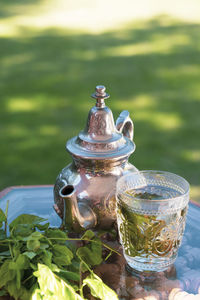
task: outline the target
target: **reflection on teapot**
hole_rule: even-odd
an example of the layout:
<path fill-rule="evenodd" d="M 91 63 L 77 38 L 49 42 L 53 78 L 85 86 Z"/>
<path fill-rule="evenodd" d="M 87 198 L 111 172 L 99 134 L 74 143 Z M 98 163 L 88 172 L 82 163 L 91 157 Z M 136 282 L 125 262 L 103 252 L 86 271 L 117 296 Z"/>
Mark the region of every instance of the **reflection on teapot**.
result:
<path fill-rule="evenodd" d="M 61 218 L 66 229 L 73 230 L 77 232 L 88 228 L 109 229 L 116 220 L 115 203 L 115 188 L 117 179 L 129 171 L 138 171 L 135 167 L 128 162 L 129 155 L 134 152 L 135 146 L 133 140 L 133 123 L 129 116 L 129 111 L 122 111 L 117 120 L 115 125 L 111 110 L 106 106 L 104 100 L 110 96 L 105 92 L 105 86 L 96 86 L 96 92 L 91 96 L 96 99 L 96 106 L 92 107 L 89 113 L 85 130 L 81 131 L 78 136 L 74 137 L 67 142 L 66 148 L 73 158 L 73 162 L 64 168 L 58 176 L 54 188 L 54 199 L 55 203 L 54 207 L 56 211 Z"/>

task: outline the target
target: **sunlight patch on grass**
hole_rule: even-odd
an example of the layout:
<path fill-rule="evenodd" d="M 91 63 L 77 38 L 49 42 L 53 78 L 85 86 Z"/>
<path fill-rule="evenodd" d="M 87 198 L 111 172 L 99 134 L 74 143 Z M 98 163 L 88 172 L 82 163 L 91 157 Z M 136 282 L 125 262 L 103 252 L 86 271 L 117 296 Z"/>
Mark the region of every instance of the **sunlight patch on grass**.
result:
<path fill-rule="evenodd" d="M 154 53 L 165 54 L 174 51 L 174 48 L 178 46 L 183 46 L 188 45 L 190 41 L 188 36 L 184 35 L 177 35 L 171 36 L 170 34 L 170 39 L 168 36 L 160 35 L 156 35 L 158 36 L 153 36 L 152 41 L 148 42 L 140 43 L 134 43 L 129 45 L 125 45 L 116 47 L 111 47 L 107 49 L 103 52 L 104 55 L 109 56 L 131 56 L 141 54 L 147 54 Z"/>
<path fill-rule="evenodd" d="M 28 138 L 33 132 L 35 133 L 39 132 L 40 136 L 55 136 L 59 134 L 60 132 L 60 130 L 58 126 L 49 125 L 39 126 L 38 129 L 34 130 L 26 127 L 25 125 L 23 126 L 18 125 L 14 124 L 16 125 L 12 125 L 6 126 L 8 127 L 4 129 L 4 134 L 5 134 L 10 137 L 17 138 L 24 137 Z"/>
<path fill-rule="evenodd" d="M 157 72 L 157 76 L 161 79 L 167 81 L 169 85 L 170 84 L 175 87 L 180 84 L 182 85 L 182 90 L 186 89 L 187 93 L 184 94 L 184 97 L 191 101 L 191 99 L 195 99 L 194 100 L 199 102 L 200 100 L 200 87 L 199 83 L 200 73 L 200 65 L 198 64 L 192 64 L 192 65 L 186 62 L 182 62 L 184 63 L 179 66 L 176 66 L 176 68 L 172 67 L 167 67 L 158 69 Z M 164 94 L 170 96 L 172 96 L 172 91 L 168 91 Z M 188 78 L 186 83 L 183 80 L 184 78 Z M 178 98 L 175 94 L 173 97 Z M 198 52 L 197 55 L 199 56 Z"/>
<path fill-rule="evenodd" d="M 144 94 L 136 97 L 127 101 L 128 100 L 123 100 L 117 103 L 115 103 L 115 108 L 122 110 L 127 109 L 134 118 L 135 119 L 145 121 L 163 130 L 170 130 L 180 128 L 183 124 L 183 122 L 179 115 L 178 115 L 174 113 L 166 113 L 160 112 L 156 110 L 156 104 L 157 106 L 156 100 L 154 97 L 149 95 Z"/>
<path fill-rule="evenodd" d="M 72 56 L 73 58 L 82 60 L 89 61 L 97 59 L 98 55 L 97 51 L 93 50 L 82 50 L 84 49 L 80 50 L 76 49 L 77 50 L 73 51 Z"/>
<path fill-rule="evenodd" d="M 184 150 L 182 153 L 182 157 L 187 160 L 193 162 L 200 162 L 200 150 Z"/>
<path fill-rule="evenodd" d="M 151 97 L 153 96 L 147 95 L 143 94 L 145 95 L 140 95 L 135 98 L 134 101 L 134 108 L 136 109 L 147 108 L 151 108 L 155 107 L 156 103 L 155 102 L 155 98 Z"/>
<path fill-rule="evenodd" d="M 192 201 L 196 201 L 196 202 L 200 203 L 200 186 L 196 186 L 192 185 L 191 187 L 190 194 L 190 198 Z"/>
<path fill-rule="evenodd" d="M 200 102 L 200 88 L 199 79 L 197 80 L 193 80 L 195 81 L 191 82 L 191 88 L 189 92 L 190 93 L 189 96 L 191 98 L 196 100 L 194 101 L 196 101 Z M 200 79 L 200 74 L 199 77 Z"/>
<path fill-rule="evenodd" d="M 47 110 L 50 109 L 56 109 L 66 107 L 69 103 L 68 99 L 66 98 L 63 99 L 58 97 L 51 96 L 48 94 L 36 94 L 38 95 L 34 95 L 34 97 L 30 97 L 30 96 L 26 98 L 22 97 L 16 98 L 12 98 L 8 99 L 6 103 L 7 108 L 6 106 L 8 112 L 29 112 L 40 111 L 43 109 Z"/>
<path fill-rule="evenodd" d="M 33 99 L 15 98 L 8 100 L 7 105 L 8 111 L 13 112 L 19 112 L 36 111 L 40 109 L 40 102 L 36 101 L 33 101 Z"/>
<path fill-rule="evenodd" d="M 146 111 L 136 111 L 135 116 L 138 120 L 142 120 L 146 121 L 150 123 L 161 130 L 166 130 L 166 131 L 179 128 L 181 127 L 183 123 L 181 119 L 178 115 L 174 114 L 163 113 L 156 111 L 150 111 L 144 110 Z"/>
<path fill-rule="evenodd" d="M 39 132 L 40 130 L 40 134 L 46 136 L 54 136 L 60 133 L 60 128 L 59 130 L 58 126 L 48 125 L 44 126 L 41 126 Z"/>
<path fill-rule="evenodd" d="M 162 68 L 163 69 L 158 70 L 158 75 L 166 78 L 167 77 L 172 78 L 176 78 L 178 76 L 184 76 L 182 75 L 196 77 L 196 76 L 200 76 L 200 65 L 194 65 L 180 64 L 182 65 L 178 66 L 174 69 L 175 68 L 170 69 L 166 69 Z"/>
<path fill-rule="evenodd" d="M 13 66 L 29 62 L 32 58 L 34 56 L 29 53 L 25 53 L 23 52 L 22 54 L 18 54 L 12 55 L 7 56 L 2 59 L 1 60 L 1 67 L 2 69 L 8 67 L 15 67 Z"/>
<path fill-rule="evenodd" d="M 25 126 L 21 125 L 23 126 L 18 125 L 14 124 L 16 125 L 12 125 L 6 126 L 8 127 L 4 130 L 4 134 L 5 134 L 10 137 L 16 138 L 25 137 L 29 135 L 29 129 Z"/>
<path fill-rule="evenodd" d="M 19 27 L 15 26 L 14 24 L 10 24 L 6 21 L 2 22 L 2 21 L 1 19 L 0 33 L 0 37 L 9 37 L 18 36 L 20 35 L 20 31 L 21 31 Z"/>
<path fill-rule="evenodd" d="M 176 5 L 174 5 L 174 0 L 163 1 L 157 0 L 142 0 L 138 2 L 130 0 L 119 1 L 95 0 L 76 1 L 70 0 L 44 0 L 33 4 L 32 2 L 24 4 L 19 3 L 15 4 L 13 2 L 12 9 L 13 15 L 4 18 L 0 30 L 0 36 L 15 36 L 20 35 L 24 32 L 19 29 L 22 28 L 33 28 L 36 30 L 43 30 L 54 27 L 55 28 L 75 30 L 97 33 L 104 32 L 111 29 L 121 28 L 124 24 L 141 19 L 141 20 L 150 19 L 156 16 L 166 15 L 186 21 L 199 23 L 199 9 L 200 7 L 199 0 L 176 0 Z M 162 17 L 161 24 L 165 24 L 166 20 Z"/>
<path fill-rule="evenodd" d="M 118 109 L 122 109 L 122 110 L 126 108 L 128 110 L 132 110 L 133 112 L 137 109 L 152 108 L 155 106 L 155 98 L 154 98 L 151 96 L 146 94 L 142 94 L 140 95 L 135 97 L 127 100 L 127 98 L 125 99 L 121 99 L 121 101 L 116 103 L 113 103 L 116 108 Z"/>

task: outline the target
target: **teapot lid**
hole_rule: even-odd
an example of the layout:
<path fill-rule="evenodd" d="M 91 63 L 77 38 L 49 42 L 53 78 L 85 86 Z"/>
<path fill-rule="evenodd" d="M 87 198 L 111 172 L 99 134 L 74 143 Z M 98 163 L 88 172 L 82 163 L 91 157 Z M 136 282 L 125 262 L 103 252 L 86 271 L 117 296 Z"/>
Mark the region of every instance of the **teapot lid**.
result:
<path fill-rule="evenodd" d="M 112 112 L 105 104 L 104 100 L 109 98 L 111 96 L 105 92 L 106 88 L 100 85 L 96 87 L 96 92 L 90 96 L 96 99 L 96 106 L 92 107 L 89 112 L 86 126 L 84 130 L 80 132 L 78 136 L 76 136 L 69 140 L 66 144 L 66 148 L 68 152 L 77 157 L 87 159 L 94 159 L 98 160 L 109 159 L 115 159 L 123 157 L 128 156 L 135 150 L 135 145 L 132 140 L 133 124 L 129 116 L 128 111 L 123 111 L 118 118 L 115 126 Z"/>

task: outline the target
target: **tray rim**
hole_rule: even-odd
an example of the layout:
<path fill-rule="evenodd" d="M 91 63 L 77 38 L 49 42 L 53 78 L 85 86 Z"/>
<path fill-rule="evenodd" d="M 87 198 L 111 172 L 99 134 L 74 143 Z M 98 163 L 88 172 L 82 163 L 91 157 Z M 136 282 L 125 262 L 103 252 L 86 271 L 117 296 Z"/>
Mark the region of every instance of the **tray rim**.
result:
<path fill-rule="evenodd" d="M 0 190 L 0 199 L 4 197 L 6 195 L 11 191 L 15 189 L 21 189 L 38 188 L 43 188 L 48 187 L 46 188 L 52 187 L 53 189 L 54 185 L 52 184 L 46 184 L 44 185 L 15 185 L 7 187 L 2 190 Z M 200 203 L 197 202 L 193 200 L 191 200 L 188 202 L 200 208 Z"/>
<path fill-rule="evenodd" d="M 55 186 L 51 184 L 48 185 L 48 184 L 44 185 L 23 185 L 11 186 L 7 187 L 0 191 L 0 199 L 7 195 L 9 192 L 15 189 L 22 189 L 37 188 L 43 188 L 48 187 L 46 188 L 53 187 Z"/>

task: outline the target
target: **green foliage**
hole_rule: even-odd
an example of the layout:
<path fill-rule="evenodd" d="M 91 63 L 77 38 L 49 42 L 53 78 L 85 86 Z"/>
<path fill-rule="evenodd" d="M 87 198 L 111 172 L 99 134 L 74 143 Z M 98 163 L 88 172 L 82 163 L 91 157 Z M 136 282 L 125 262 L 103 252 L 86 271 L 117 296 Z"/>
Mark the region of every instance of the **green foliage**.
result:
<path fill-rule="evenodd" d="M 53 256 L 54 254 L 53 262 L 59 266 L 61 267 L 64 266 L 70 265 L 73 257 L 73 254 L 70 249 L 69 249 L 64 245 L 59 245 L 55 244 L 57 245 L 53 245 Z"/>
<path fill-rule="evenodd" d="M 19 216 L 9 224 L 10 236 L 7 235 L 7 216 L 0 210 L 0 233 L 2 233 L 0 241 L 0 295 L 10 294 L 16 300 L 48 300 L 65 299 L 84 300 L 83 288 L 86 284 L 91 290 L 92 295 L 100 299 L 108 299 L 111 295 L 115 295 L 112 299 L 117 299 L 116 294 L 103 283 L 100 278 L 92 273 L 90 268 L 102 262 L 102 249 L 103 245 L 100 239 L 91 231 L 86 231 L 81 238 L 74 239 L 86 241 L 86 243 L 83 247 L 77 248 L 74 243 L 74 240 L 69 238 L 66 233 L 57 228 L 50 228 L 48 223 L 42 224 L 45 220 L 37 216 L 24 214 Z M 90 270 L 91 275 L 85 279 L 82 284 L 80 273 L 86 270 Z M 111 252 L 112 248 L 108 247 Z"/>
<path fill-rule="evenodd" d="M 29 225 L 36 226 L 42 222 L 47 220 L 46 219 L 33 215 L 22 214 L 19 216 L 14 220 L 10 223 L 9 228 L 11 230 L 15 227 L 17 227 L 17 225 Z"/>
<path fill-rule="evenodd" d="M 13 280 L 15 278 L 15 274 L 14 270 L 13 270 L 9 268 L 10 264 L 11 262 L 12 264 L 12 260 L 5 260 L 0 269 L 1 282 L 0 283 L 0 288 L 4 287 L 8 282 Z"/>
<path fill-rule="evenodd" d="M 100 299 L 109 300 L 117 300 L 118 298 L 115 292 L 102 282 L 102 281 L 96 274 L 92 273 L 91 274 L 91 275 L 87 277 L 87 278 L 83 280 L 83 284 L 89 286 L 92 295 Z"/>
<path fill-rule="evenodd" d="M 83 247 L 81 247 L 77 250 L 77 254 L 80 259 L 81 260 L 85 262 L 89 267 L 100 264 L 102 261 L 102 246 L 98 238 L 94 238 L 92 243 Z"/>
<path fill-rule="evenodd" d="M 83 300 L 83 299 L 80 295 L 76 293 L 72 287 L 66 282 L 54 274 L 47 266 L 40 264 L 38 264 L 38 269 L 35 273 L 34 271 L 34 276 L 38 278 L 38 281 L 40 289 L 36 289 L 35 294 L 35 295 L 33 293 L 32 300 L 37 294 L 38 299 L 51 300 L 69 299 L 74 300 Z"/>
<path fill-rule="evenodd" d="M 6 221 L 6 216 L 2 210 L 1 208 L 0 211 L 0 227 L 2 227 L 4 221 L 5 223 Z"/>

